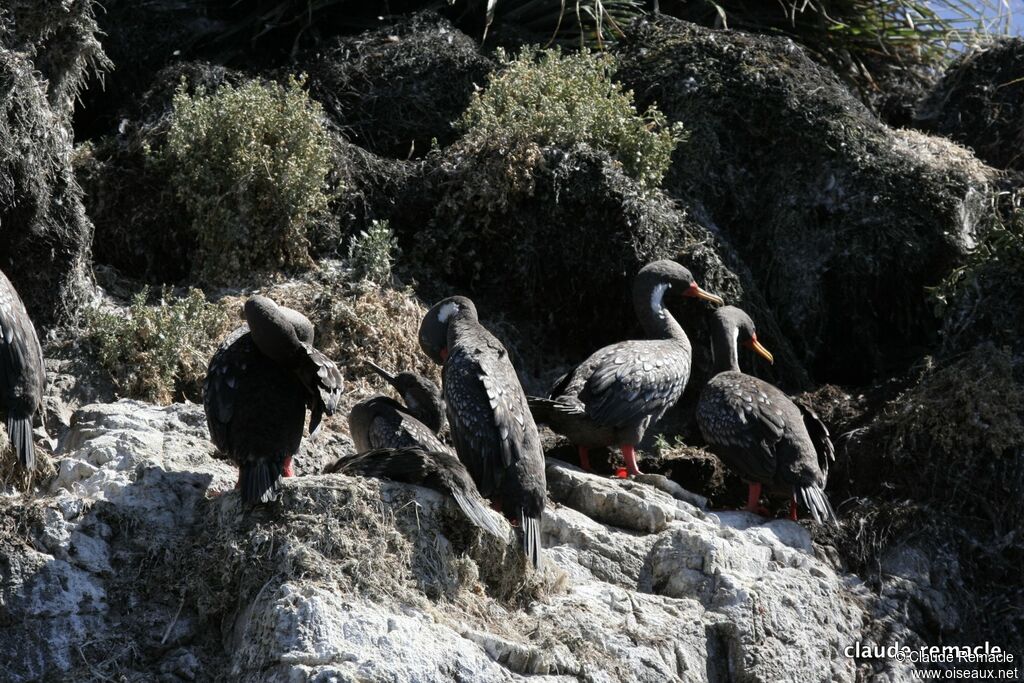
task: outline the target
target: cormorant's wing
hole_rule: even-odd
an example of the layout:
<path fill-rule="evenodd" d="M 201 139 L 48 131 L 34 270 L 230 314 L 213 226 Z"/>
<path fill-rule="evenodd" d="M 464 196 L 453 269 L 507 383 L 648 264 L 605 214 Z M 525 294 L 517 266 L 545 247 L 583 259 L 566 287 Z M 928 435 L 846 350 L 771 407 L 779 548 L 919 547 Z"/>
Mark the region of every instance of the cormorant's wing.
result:
<path fill-rule="evenodd" d="M 598 351 L 593 358 L 593 371 L 579 395 L 580 400 L 586 405 L 586 411 L 596 423 L 611 426 L 625 425 L 646 415 L 660 416 L 679 398 L 688 379 L 690 358 L 682 349 L 666 350 L 666 345 L 653 340 L 626 342 L 612 345 Z M 681 367 L 686 369 L 684 373 L 679 372 Z"/>
<path fill-rule="evenodd" d="M 221 345 L 210 360 L 204 384 L 204 408 L 212 441 L 224 453 L 231 453 L 230 435 L 229 426 L 233 417 L 239 393 L 239 385 L 243 378 L 245 370 L 253 361 L 255 356 L 259 352 L 248 333 L 248 328 L 244 326 L 233 331 Z"/>

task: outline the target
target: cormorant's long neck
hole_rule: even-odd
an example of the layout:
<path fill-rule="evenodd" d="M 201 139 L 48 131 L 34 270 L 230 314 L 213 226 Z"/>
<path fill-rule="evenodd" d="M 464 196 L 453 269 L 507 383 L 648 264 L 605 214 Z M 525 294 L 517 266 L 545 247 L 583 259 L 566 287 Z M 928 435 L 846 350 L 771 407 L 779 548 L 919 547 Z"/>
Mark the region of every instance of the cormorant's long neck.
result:
<path fill-rule="evenodd" d="M 730 371 L 740 371 L 738 356 L 738 328 L 733 325 L 725 325 L 716 320 L 713 326 L 712 343 L 712 348 L 714 360 L 714 373 Z"/>
<path fill-rule="evenodd" d="M 664 282 L 657 282 L 647 287 L 637 287 L 634 293 L 634 306 L 638 317 L 648 337 L 656 339 L 674 339 L 688 343 L 688 339 L 683 329 L 664 305 L 663 300 L 670 285 Z"/>
<path fill-rule="evenodd" d="M 440 432 L 444 424 L 444 405 L 442 399 L 431 395 L 427 392 L 419 390 L 409 390 L 403 396 L 408 412 L 436 434 Z"/>

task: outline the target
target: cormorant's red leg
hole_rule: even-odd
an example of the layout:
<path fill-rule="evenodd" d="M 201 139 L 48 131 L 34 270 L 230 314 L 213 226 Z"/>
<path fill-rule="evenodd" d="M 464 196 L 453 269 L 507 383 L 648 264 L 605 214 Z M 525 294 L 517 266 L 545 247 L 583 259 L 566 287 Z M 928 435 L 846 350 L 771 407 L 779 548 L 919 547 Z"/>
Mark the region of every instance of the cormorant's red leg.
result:
<path fill-rule="evenodd" d="M 623 444 L 621 447 L 621 451 L 626 464 L 627 474 L 634 476 L 642 474 L 637 465 L 634 448 L 632 445 Z"/>
<path fill-rule="evenodd" d="M 283 477 L 294 477 L 293 465 L 292 460 L 292 456 L 288 456 L 285 460 L 283 466 Z"/>
<path fill-rule="evenodd" d="M 758 483 L 748 483 L 748 499 L 746 509 L 748 511 L 759 515 L 760 506 L 759 504 L 761 493 L 762 484 Z"/>
<path fill-rule="evenodd" d="M 580 465 L 583 470 L 589 472 L 593 472 L 589 459 L 589 451 L 587 447 L 582 446 L 578 446 L 578 450 Z"/>
<path fill-rule="evenodd" d="M 791 499 L 789 509 L 789 516 L 792 521 L 798 521 L 797 507 L 797 503 L 795 497 Z"/>

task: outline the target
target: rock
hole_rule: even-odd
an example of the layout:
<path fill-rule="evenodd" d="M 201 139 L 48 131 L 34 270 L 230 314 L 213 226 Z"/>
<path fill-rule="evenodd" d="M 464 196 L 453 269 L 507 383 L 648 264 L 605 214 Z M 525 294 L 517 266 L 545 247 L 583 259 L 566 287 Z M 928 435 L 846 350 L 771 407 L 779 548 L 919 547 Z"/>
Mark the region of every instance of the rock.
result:
<path fill-rule="evenodd" d="M 0 267 L 14 284 L 42 336 L 53 324 L 70 321 L 90 294 L 89 255 L 93 228 L 84 212 L 81 190 L 75 181 L 71 165 L 73 134 L 70 123 L 71 101 L 84 78 L 82 69 L 91 54 L 100 57 L 93 33 L 81 26 L 92 21 L 90 3 L 76 3 L 72 11 L 65 2 L 48 1 L 38 4 L 17 2 L 15 12 L 0 18 Z M 49 44 L 44 36 L 25 35 L 39 18 L 31 16 L 33 11 L 63 15 L 62 20 L 83 31 L 68 31 Z M 32 62 L 29 53 L 44 61 Z M 50 81 L 43 77 L 42 71 L 47 71 Z"/>
<path fill-rule="evenodd" d="M 578 361 L 601 346 L 640 334 L 632 303 L 631 282 L 641 267 L 658 258 L 672 257 L 691 269 L 701 286 L 732 301 L 743 301 L 748 311 L 763 311 L 764 328 L 771 331 L 773 322 L 761 297 L 732 251 L 702 220 L 658 191 L 647 192 L 605 153 L 581 144 L 567 151 L 556 147 L 535 148 L 533 158 L 520 159 L 490 150 L 465 149 L 458 143 L 424 161 L 420 172 L 411 178 L 390 220 L 410 264 L 425 282 L 445 284 L 419 287 L 421 296 L 438 299 L 456 289 L 471 292 L 485 322 L 501 315 L 513 321 L 539 349 L 538 358 L 569 353 Z M 668 302 L 701 354 L 708 354 L 702 303 Z M 806 383 L 808 378 L 782 335 L 777 333 L 778 373 L 799 387 Z"/>
<path fill-rule="evenodd" d="M 854 681 L 856 663 L 841 650 L 864 637 L 872 602 L 858 582 L 815 557 L 807 532 L 786 520 L 757 525 L 710 515 L 647 484 L 595 477 L 552 460 L 552 493 L 564 504 L 547 506 L 543 528 L 548 566 L 540 576 L 528 572 L 516 546 L 479 534 L 442 495 L 428 489 L 337 475 L 303 476 L 286 481 L 278 504 L 244 511 L 233 488 L 234 468 L 211 458 L 201 409 L 190 403 L 161 407 L 128 400 L 79 408 L 62 446 L 64 460 L 91 466 L 63 469 L 46 496 L 0 500 L 0 602 L 11 619 L 0 620 L 0 653 L 7 680 L 118 675 L 166 680 L 223 677 L 244 681 L 328 680 L 508 681 L 543 675 L 543 680 L 645 681 L 800 680 Z"/>
<path fill-rule="evenodd" d="M 974 150 L 978 157 L 996 168 L 1024 170 L 1024 85 L 1020 78 L 1024 61 L 1024 38 L 1001 38 L 983 46 L 965 51 L 948 67 L 942 78 L 918 105 L 914 123 L 929 132 L 947 137 Z"/>
<path fill-rule="evenodd" d="M 447 147 L 456 137 L 454 124 L 468 105 L 475 89 L 482 86 L 493 67 L 491 60 L 481 54 L 475 41 L 438 15 L 422 14 L 380 29 L 349 37 L 337 38 L 325 48 L 318 49 L 305 67 L 310 75 L 310 90 L 313 97 L 323 103 L 333 122 L 349 136 L 352 142 L 376 154 L 404 159 L 425 154 L 436 144 Z"/>
<path fill-rule="evenodd" d="M 996 178 L 992 170 L 949 141 L 886 127 L 827 70 L 814 63 L 792 41 L 707 29 L 663 16 L 636 23 L 617 51 L 621 65 L 617 75 L 635 94 L 641 108 L 655 102 L 671 121 L 683 122 L 691 136 L 677 149 L 664 187 L 671 195 L 704 214 L 748 266 L 759 291 L 763 293 L 783 333 L 794 344 L 799 358 L 817 380 L 862 384 L 911 362 L 923 345 L 934 342 L 938 324 L 925 291 L 965 259 L 985 210 L 988 185 Z"/>

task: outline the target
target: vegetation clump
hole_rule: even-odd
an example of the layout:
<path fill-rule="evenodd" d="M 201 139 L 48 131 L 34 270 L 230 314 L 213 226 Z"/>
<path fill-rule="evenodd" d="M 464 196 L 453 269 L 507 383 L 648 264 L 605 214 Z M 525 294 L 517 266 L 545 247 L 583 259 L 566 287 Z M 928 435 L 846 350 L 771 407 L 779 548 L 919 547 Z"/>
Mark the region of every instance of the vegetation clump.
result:
<path fill-rule="evenodd" d="M 205 283 L 225 283 L 254 271 L 309 265 L 309 232 L 326 213 L 330 200 L 327 183 L 332 148 L 319 105 L 310 101 L 299 80 L 291 78 L 286 86 L 253 80 L 236 87 L 227 83 L 210 95 L 202 88 L 189 95 L 183 83 L 175 95 L 166 145 L 161 154 L 169 164 L 171 183 L 190 216 L 197 243 L 193 273 Z"/>
<path fill-rule="evenodd" d="M 111 312 L 95 309 L 87 312 L 85 321 L 88 337 L 99 363 L 110 375 L 117 389 L 125 396 L 163 404 L 184 398 L 199 402 L 202 397 L 202 385 L 209 359 L 216 348 L 218 338 L 228 329 L 229 317 L 223 308 L 207 302 L 201 290 L 191 288 L 185 297 L 175 297 L 165 288 L 157 305 L 147 305 L 148 288 L 144 288 L 133 297 L 127 310 Z"/>
<path fill-rule="evenodd" d="M 642 115 L 634 104 L 632 94 L 612 79 L 616 64 L 611 55 L 584 50 L 576 54 L 564 54 L 557 50 L 527 49 L 510 59 L 499 49 L 499 58 L 504 68 L 494 77 L 486 90 L 476 94 L 459 123 L 469 141 L 479 147 L 536 145 L 569 148 L 581 143 L 606 151 L 622 166 L 626 173 L 646 188 L 657 188 L 668 169 L 673 151 L 684 136 L 681 124 L 668 125 L 664 115 L 652 104 Z"/>
<path fill-rule="evenodd" d="M 390 283 L 392 267 L 394 263 L 394 254 L 397 249 L 397 243 L 388 221 L 374 220 L 368 228 L 352 238 L 349 249 L 349 262 L 357 278 L 381 285 Z"/>

